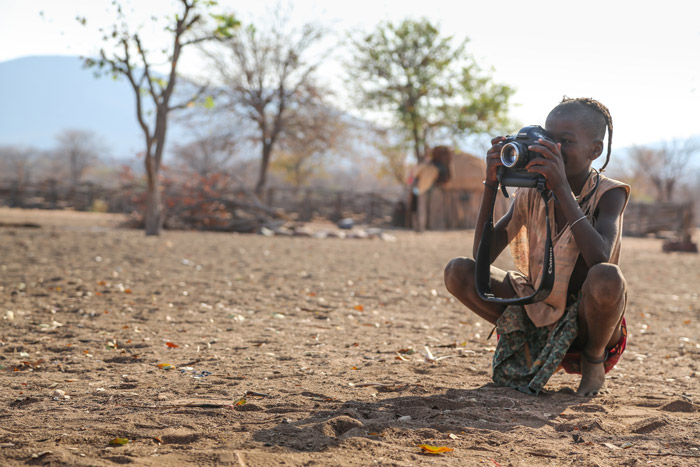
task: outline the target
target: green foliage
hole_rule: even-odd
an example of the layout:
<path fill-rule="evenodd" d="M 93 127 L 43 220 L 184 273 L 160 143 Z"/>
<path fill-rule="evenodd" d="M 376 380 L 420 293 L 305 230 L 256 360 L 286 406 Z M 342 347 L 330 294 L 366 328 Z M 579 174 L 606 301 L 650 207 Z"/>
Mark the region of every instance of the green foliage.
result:
<path fill-rule="evenodd" d="M 214 31 L 214 36 L 219 39 L 227 39 L 232 37 L 236 28 L 240 27 L 240 22 L 233 15 L 225 14 L 212 14 L 211 17 L 216 21 L 217 25 Z M 209 3 L 216 3 L 214 2 L 206 2 Z"/>
<path fill-rule="evenodd" d="M 167 88 L 167 81 L 161 78 L 157 77 L 151 77 L 151 81 L 152 83 L 157 85 L 162 89 L 164 89 L 166 86 Z"/>
<path fill-rule="evenodd" d="M 413 147 L 417 159 L 422 159 L 424 148 L 438 136 L 488 132 L 506 125 L 508 102 L 514 91 L 508 86 L 494 83 L 490 77 L 482 72 L 466 50 L 467 39 L 453 47 L 451 37 L 442 37 L 438 28 L 425 19 L 417 20 L 407 19 L 396 25 L 390 22 L 381 23 L 372 33 L 359 40 L 353 41 L 354 55 L 348 68 L 361 108 L 386 112 L 392 115 L 396 124 Z"/>
<path fill-rule="evenodd" d="M 149 68 L 163 58 L 170 62 L 176 61 L 181 49 L 188 46 L 205 42 L 230 38 L 240 25 L 240 21 L 232 14 L 209 14 L 215 24 L 210 27 L 198 27 L 204 23 L 203 11 L 211 9 L 219 4 L 214 0 L 178 0 L 184 11 L 171 16 L 163 16 L 167 21 L 164 30 L 176 36 L 177 50 L 173 50 L 167 47 L 158 50 L 162 58 L 153 58 L 150 51 L 142 47 L 138 31 L 131 30 L 120 1 L 112 0 L 112 4 L 116 13 L 116 18 L 110 32 L 99 29 L 103 34 L 103 42 L 114 42 L 115 50 L 123 50 L 124 53 L 107 54 L 104 49 L 100 51 L 100 57 L 83 57 L 85 67 L 93 69 L 96 76 L 115 73 L 127 77 L 136 77 L 137 69 L 142 67 Z M 163 90 L 168 87 L 168 80 L 152 77 L 148 77 L 152 84 L 156 85 Z M 77 15 L 75 20 L 83 26 L 87 26 L 87 18 Z M 158 17 L 152 16 L 152 21 L 157 21 Z"/>

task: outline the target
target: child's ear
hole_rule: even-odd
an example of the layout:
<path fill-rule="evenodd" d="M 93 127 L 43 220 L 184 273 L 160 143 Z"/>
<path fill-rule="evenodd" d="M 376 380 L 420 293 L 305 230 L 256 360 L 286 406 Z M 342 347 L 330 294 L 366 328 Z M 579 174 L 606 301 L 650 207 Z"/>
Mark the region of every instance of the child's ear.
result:
<path fill-rule="evenodd" d="M 595 160 L 596 159 L 602 154 L 604 146 L 604 144 L 603 140 L 596 140 L 593 142 L 592 151 L 592 156 L 591 160 Z"/>

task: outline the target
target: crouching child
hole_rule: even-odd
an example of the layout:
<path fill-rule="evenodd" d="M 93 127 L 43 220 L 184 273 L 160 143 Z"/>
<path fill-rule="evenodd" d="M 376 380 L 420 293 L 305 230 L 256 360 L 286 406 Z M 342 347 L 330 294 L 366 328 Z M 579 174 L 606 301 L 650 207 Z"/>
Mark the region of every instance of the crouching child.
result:
<path fill-rule="evenodd" d="M 623 213 L 628 201 L 630 186 L 602 175 L 610 159 L 613 125 L 609 110 L 597 100 L 587 98 L 565 99 L 548 114 L 544 128 L 552 139 L 540 139 L 527 149 L 538 154 L 525 165 L 526 172 L 542 175 L 552 198 L 546 203 L 536 188 L 518 188 L 510 209 L 492 228 L 490 258 L 495 258 L 509 245 L 517 271 L 505 271 L 490 265 L 490 288 L 496 297 L 511 298 L 531 296 L 542 280 L 546 223 L 549 218 L 555 270 L 551 293 L 544 300 L 524 305 L 507 305 L 482 299 L 475 287 L 476 263 L 472 258 L 461 257 L 451 260 L 444 271 L 447 290 L 477 315 L 495 325 L 499 339 L 493 362 L 494 382 L 530 393 L 539 393 L 553 373 L 561 366 L 568 373 L 582 374 L 576 395 L 596 396 L 604 383 L 606 374 L 619 359 L 626 346 L 625 314 L 627 286 L 619 265 Z M 475 258 L 483 228 L 491 215 L 489 203 L 499 186 L 498 167 L 503 165 L 500 156 L 506 137 L 494 137 L 488 153 L 483 199 L 477 221 L 473 251 Z M 607 155 L 600 172 L 591 165 L 603 153 L 606 129 L 608 134 Z"/>

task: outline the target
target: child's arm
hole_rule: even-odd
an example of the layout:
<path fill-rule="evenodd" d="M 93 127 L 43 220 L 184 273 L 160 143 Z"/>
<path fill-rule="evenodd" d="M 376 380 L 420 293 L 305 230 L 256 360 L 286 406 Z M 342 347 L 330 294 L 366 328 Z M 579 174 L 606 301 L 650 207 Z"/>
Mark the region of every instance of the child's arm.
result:
<path fill-rule="evenodd" d="M 489 200 L 494 194 L 492 190 L 498 191 L 497 167 L 501 165 L 500 154 L 502 142 L 506 137 L 500 136 L 492 139 L 492 147 L 487 151 L 486 168 L 486 177 L 484 181 L 484 190 L 481 204 L 475 228 L 475 232 L 472 256 L 475 258 L 483 230 L 484 225 L 491 213 Z M 512 218 L 513 204 L 507 212 L 495 225 L 492 239 L 490 256 L 492 261 L 496 259 L 507 245 L 508 241 L 506 228 Z"/>
<path fill-rule="evenodd" d="M 538 152 L 543 156 L 530 162 L 527 167 L 529 171 L 540 173 L 545 177 L 547 185 L 557 198 L 579 248 L 580 253 L 589 268 L 596 264 L 609 261 L 613 245 L 618 233 L 620 219 L 626 200 L 626 193 L 624 189 L 613 189 L 603 195 L 598 203 L 598 214 L 595 227 L 587 220 L 572 193 L 566 174 L 561 154 L 561 145 L 539 139 L 540 146 L 531 146 L 531 150 Z"/>
<path fill-rule="evenodd" d="M 572 232 L 580 251 L 581 256 L 589 268 L 596 264 L 609 262 L 614 242 L 617 237 L 620 224 L 619 220 L 624 207 L 627 195 L 623 188 L 616 188 L 604 193 L 598 204 L 598 213 L 594 227 L 587 219 L 572 225 L 575 221 L 583 215 L 576 201 L 569 192 L 566 208 L 562 202 L 562 207 L 569 223 L 572 227 Z"/>

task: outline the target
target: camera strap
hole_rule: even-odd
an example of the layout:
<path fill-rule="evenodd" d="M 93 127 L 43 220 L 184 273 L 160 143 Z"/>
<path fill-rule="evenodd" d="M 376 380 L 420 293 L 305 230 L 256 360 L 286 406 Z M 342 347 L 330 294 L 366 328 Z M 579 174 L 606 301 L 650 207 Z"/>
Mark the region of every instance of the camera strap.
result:
<path fill-rule="evenodd" d="M 494 230 L 493 215 L 498 190 L 489 190 L 492 194 L 489 201 L 489 210 L 490 214 L 484 225 L 476 256 L 475 283 L 477 293 L 482 300 L 489 302 L 507 305 L 524 305 L 541 301 L 548 297 L 552 290 L 555 276 L 554 267 L 555 269 L 550 223 L 549 207 L 548 203 L 551 193 L 549 189 L 537 187 L 545 204 L 546 226 L 546 235 L 541 283 L 537 289 L 531 296 L 511 298 L 500 298 L 495 296 L 491 289 L 491 276 L 490 272 L 492 239 Z"/>

